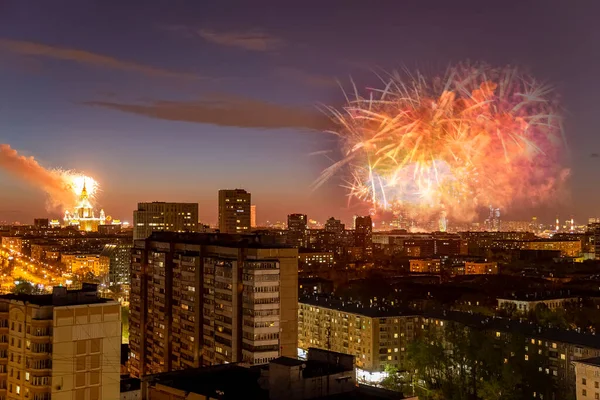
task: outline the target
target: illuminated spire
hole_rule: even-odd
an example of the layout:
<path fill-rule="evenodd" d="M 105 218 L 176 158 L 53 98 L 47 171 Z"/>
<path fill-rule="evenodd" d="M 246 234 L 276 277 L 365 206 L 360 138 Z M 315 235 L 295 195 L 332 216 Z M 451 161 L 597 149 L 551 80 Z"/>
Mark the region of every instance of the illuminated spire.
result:
<path fill-rule="evenodd" d="M 87 199 L 88 197 L 88 195 L 86 187 L 86 182 L 84 178 L 83 188 L 80 196 L 81 200 Z"/>

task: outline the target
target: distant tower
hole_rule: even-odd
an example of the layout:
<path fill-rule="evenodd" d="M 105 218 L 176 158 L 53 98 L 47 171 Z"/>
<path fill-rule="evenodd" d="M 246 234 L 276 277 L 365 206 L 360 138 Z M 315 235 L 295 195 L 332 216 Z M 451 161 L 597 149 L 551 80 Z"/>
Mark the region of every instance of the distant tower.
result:
<path fill-rule="evenodd" d="M 256 221 L 256 205 L 251 205 L 250 208 L 250 224 L 251 228 L 255 228 L 257 226 Z"/>
<path fill-rule="evenodd" d="M 560 222 L 558 217 L 557 216 L 555 223 L 555 230 L 557 233 L 560 229 Z"/>
<path fill-rule="evenodd" d="M 574 220 L 575 219 L 571 218 L 570 223 L 570 232 L 573 233 L 574 231 Z"/>

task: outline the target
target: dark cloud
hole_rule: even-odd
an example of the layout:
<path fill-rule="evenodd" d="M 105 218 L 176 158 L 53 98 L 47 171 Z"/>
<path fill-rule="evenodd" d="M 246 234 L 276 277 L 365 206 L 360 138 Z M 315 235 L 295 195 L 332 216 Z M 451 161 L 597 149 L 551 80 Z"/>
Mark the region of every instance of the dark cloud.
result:
<path fill-rule="evenodd" d="M 590 156 L 592 158 L 599 158 L 600 156 L 600 154 L 598 153 L 591 153 Z"/>
<path fill-rule="evenodd" d="M 188 73 L 176 72 L 146 65 L 117 59 L 112 57 L 94 53 L 88 51 L 58 47 L 32 42 L 4 39 L 0 39 L 0 52 L 3 51 L 21 55 L 50 58 L 64 60 L 97 67 L 134 72 L 140 73 L 149 76 L 192 79 L 200 79 L 200 76 Z"/>
<path fill-rule="evenodd" d="M 196 101 L 155 101 L 144 104 L 136 104 L 106 101 L 91 101 L 83 103 L 88 105 L 102 107 L 164 120 L 209 124 L 234 127 L 275 129 L 280 128 L 303 128 L 313 130 L 324 130 L 328 125 L 328 118 L 316 110 L 285 106 L 254 99 L 225 95 L 216 95 L 208 99 L 203 99 Z"/>
<path fill-rule="evenodd" d="M 207 41 L 221 45 L 241 48 L 246 50 L 264 52 L 275 50 L 281 47 L 285 44 L 283 40 L 258 30 L 248 31 L 242 32 L 238 31 L 222 32 L 217 32 L 210 30 L 199 30 L 198 35 Z"/>
<path fill-rule="evenodd" d="M 275 70 L 277 75 L 287 79 L 291 79 L 307 84 L 314 86 L 333 87 L 338 85 L 335 79 L 331 77 L 320 75 L 311 74 L 299 69 L 291 67 L 280 67 Z"/>

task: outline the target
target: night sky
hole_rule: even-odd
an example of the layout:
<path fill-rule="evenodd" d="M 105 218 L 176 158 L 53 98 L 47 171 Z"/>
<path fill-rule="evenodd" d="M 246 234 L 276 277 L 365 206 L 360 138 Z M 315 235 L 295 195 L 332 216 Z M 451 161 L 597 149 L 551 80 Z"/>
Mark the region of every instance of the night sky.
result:
<path fill-rule="evenodd" d="M 534 211 L 518 205 L 508 211 L 507 219 L 574 215 L 580 222 L 599 214 L 600 135 L 598 131 L 600 80 L 600 4 L 596 1 L 409 1 L 206 1 L 102 0 L 46 1 L 0 0 L 0 141 L 52 168 L 77 169 L 95 177 L 103 185 L 98 204 L 114 217 L 129 220 L 138 201 L 176 201 L 199 202 L 202 222 L 216 222 L 218 189 L 241 187 L 251 192 L 258 209 L 258 222 L 284 220 L 287 213 L 302 212 L 320 221 L 332 215 L 348 221 L 353 213 L 365 211 L 359 206 L 350 207 L 338 180 L 314 192 L 309 187 L 331 161 L 312 153 L 335 148 L 335 137 L 318 131 L 328 123 L 316 108 L 317 103 L 340 105 L 343 98 L 335 78 L 347 83 L 351 74 L 360 88 L 377 84 L 371 68 L 392 69 L 405 66 L 433 72 L 443 71 L 449 64 L 469 59 L 501 66 L 508 64 L 520 65 L 537 77 L 556 86 L 567 112 L 565 126 L 570 149 L 565 163 L 572 171 L 568 191 L 561 195 L 562 201 Z M 0 171 L 0 220 L 30 222 L 33 217 L 46 215 L 43 192 Z"/>

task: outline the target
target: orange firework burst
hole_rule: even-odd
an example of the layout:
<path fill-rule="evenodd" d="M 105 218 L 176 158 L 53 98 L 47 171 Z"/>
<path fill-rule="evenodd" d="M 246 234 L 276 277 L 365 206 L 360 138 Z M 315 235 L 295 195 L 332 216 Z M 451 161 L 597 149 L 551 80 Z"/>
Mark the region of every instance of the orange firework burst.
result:
<path fill-rule="evenodd" d="M 556 102 L 550 97 L 552 89 L 511 67 L 493 68 L 483 65 L 462 64 L 450 69 L 445 77 L 429 80 L 420 74 L 402 76 L 396 72 L 381 80 L 386 86 L 382 89 L 370 89 L 368 96 L 362 96 L 355 88 L 354 95 L 341 110 L 326 107 L 338 129 L 331 132 L 339 136 L 344 157 L 324 171 L 315 185 L 319 185 L 343 170 L 350 176 L 347 186 L 351 197 L 371 202 L 376 209 L 405 210 L 416 219 L 429 217 L 444 210 L 455 219 L 469 220 L 475 217 L 479 208 L 491 204 L 505 209 L 518 200 L 545 201 L 569 173 L 557 163 L 564 146 L 561 120 Z"/>

